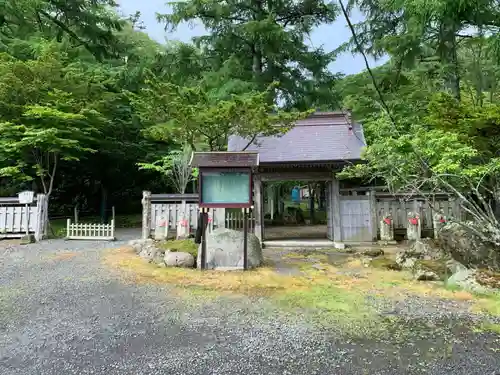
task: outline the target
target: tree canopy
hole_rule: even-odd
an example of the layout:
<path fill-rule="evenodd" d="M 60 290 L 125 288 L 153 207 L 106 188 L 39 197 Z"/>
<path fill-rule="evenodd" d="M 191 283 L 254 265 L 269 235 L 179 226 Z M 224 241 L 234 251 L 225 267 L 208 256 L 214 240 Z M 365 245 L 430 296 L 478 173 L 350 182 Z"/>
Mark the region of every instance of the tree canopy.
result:
<path fill-rule="evenodd" d="M 171 42 L 161 44 L 151 39 L 144 31 L 138 13 L 123 16 L 113 0 L 3 0 L 0 12 L 0 191 L 8 196 L 27 186 L 54 196 L 52 208 L 60 213 L 77 203 L 93 211 L 117 201 L 138 203 L 141 189 L 168 191 L 182 190 L 172 179 L 175 162 L 187 150 L 225 150 L 229 134 L 239 134 L 251 140 L 260 134 L 281 134 L 313 110 L 352 109 L 355 119 L 363 123 L 368 146 L 364 153 L 365 163 L 342 171 L 343 177 L 381 181 L 394 190 L 454 190 L 456 194 L 470 194 L 472 190 L 486 199 L 500 213 L 499 157 L 500 141 L 500 5 L 494 0 L 401 0 L 389 1 L 353 0 L 344 2 L 231 0 L 224 2 L 191 0 L 171 3 L 171 12 L 158 8 L 158 20 L 170 31 L 185 22 L 201 22 L 206 32 L 189 43 Z M 353 27 L 353 38 L 333 52 L 310 45 L 310 34 L 319 26 L 344 18 L 343 5 L 349 18 L 350 9 L 359 9 L 365 18 Z M 375 57 L 388 56 L 388 63 L 347 77 L 331 70 L 331 62 L 344 50 Z M 185 173 L 183 182 L 192 178 Z"/>

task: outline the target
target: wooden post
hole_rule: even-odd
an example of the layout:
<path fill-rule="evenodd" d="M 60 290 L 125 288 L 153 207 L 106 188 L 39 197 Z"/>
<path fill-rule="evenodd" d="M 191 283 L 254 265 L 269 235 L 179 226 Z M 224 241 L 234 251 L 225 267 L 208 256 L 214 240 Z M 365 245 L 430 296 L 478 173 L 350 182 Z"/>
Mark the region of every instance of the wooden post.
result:
<path fill-rule="evenodd" d="M 75 205 L 74 210 L 74 221 L 77 225 L 78 221 L 78 205 Z"/>
<path fill-rule="evenodd" d="M 25 205 L 26 213 L 26 236 L 29 236 L 29 223 L 30 209 L 29 204 L 27 204 Z"/>
<path fill-rule="evenodd" d="M 201 223 L 200 221 L 201 229 L 201 250 L 200 263 L 201 261 L 200 267 L 201 271 L 206 269 L 206 228 L 208 216 L 206 212 L 208 210 L 204 208 L 200 208 L 201 216 L 200 214 Z"/>
<path fill-rule="evenodd" d="M 150 237 L 151 229 L 151 192 L 147 191 L 143 191 L 142 206 L 143 209 L 142 214 L 142 239 L 147 239 Z"/>
<path fill-rule="evenodd" d="M 274 220 L 275 216 L 275 215 L 280 213 L 280 208 L 279 189 L 275 186 L 277 185 L 273 185 L 273 211 L 272 220 Z"/>
<path fill-rule="evenodd" d="M 320 183 L 319 197 L 319 201 L 318 203 L 320 212 L 321 210 L 322 212 L 325 208 L 326 194 L 326 186 L 324 181 Z"/>
<path fill-rule="evenodd" d="M 464 217 L 463 217 L 459 199 L 454 198 L 450 198 L 449 201 L 451 208 L 452 206 L 451 212 L 452 210 L 452 220 L 459 221 L 464 219 Z"/>
<path fill-rule="evenodd" d="M 114 241 L 115 237 L 115 225 L 114 212 L 114 208 L 113 210 L 113 219 L 111 221 L 111 236 L 110 236 Z"/>
<path fill-rule="evenodd" d="M 309 200 L 309 208 L 310 220 L 310 224 L 314 224 L 315 222 L 315 208 L 314 191 L 312 187 L 312 184 L 308 184 Z"/>
<path fill-rule="evenodd" d="M 377 214 L 377 208 L 375 190 L 372 190 L 368 192 L 369 196 L 370 206 L 371 215 L 370 213 L 371 223 L 372 239 L 373 241 L 377 241 L 378 237 L 377 233 L 378 225 L 377 225 L 379 221 Z"/>
<path fill-rule="evenodd" d="M 167 239 L 168 239 L 168 237 L 170 226 L 170 210 L 167 206 L 167 209 L 165 215 L 165 221 L 164 234 L 164 238 Z M 197 215 L 197 212 L 196 213 Z"/>
<path fill-rule="evenodd" d="M 69 238 L 71 235 L 70 231 L 71 225 L 71 219 L 68 218 L 67 221 L 67 233 L 66 237 Z"/>
<path fill-rule="evenodd" d="M 327 238 L 331 241 L 335 240 L 334 239 L 333 227 L 332 200 L 331 196 L 332 190 L 332 181 L 328 181 L 326 184 L 326 204 L 327 226 Z"/>
<path fill-rule="evenodd" d="M 266 214 L 269 213 L 272 221 L 274 219 L 275 205 L 275 189 L 273 185 L 269 183 L 266 187 L 266 191 L 267 201 L 268 203 L 266 207 Z"/>
<path fill-rule="evenodd" d="M 284 187 L 281 185 L 280 185 L 278 190 L 277 188 L 277 196 L 278 208 L 277 212 L 280 216 L 284 214 L 285 210 L 285 205 L 283 197 L 283 191 Z"/>
<path fill-rule="evenodd" d="M 331 199 L 330 213 L 332 216 L 333 234 L 334 242 L 340 244 L 342 241 L 341 223 L 340 200 L 340 195 L 339 182 L 337 178 L 333 178 L 332 182 Z"/>
<path fill-rule="evenodd" d="M 254 232 L 262 245 L 263 238 L 263 210 L 262 181 L 259 175 L 255 175 L 253 180 L 254 192 L 254 213 L 255 221 Z"/>
<path fill-rule="evenodd" d="M 243 213 L 243 266 L 244 270 L 248 270 L 248 219 L 247 210 L 248 209 L 244 208 L 242 209 Z"/>
<path fill-rule="evenodd" d="M 226 228 L 226 209 L 224 208 L 218 208 L 213 210 L 213 214 L 214 226 L 217 228 Z"/>

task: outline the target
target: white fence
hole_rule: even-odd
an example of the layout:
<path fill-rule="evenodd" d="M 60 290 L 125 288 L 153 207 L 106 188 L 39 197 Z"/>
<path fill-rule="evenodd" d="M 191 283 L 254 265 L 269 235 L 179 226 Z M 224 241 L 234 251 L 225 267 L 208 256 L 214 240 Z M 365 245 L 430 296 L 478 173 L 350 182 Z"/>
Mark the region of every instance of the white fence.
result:
<path fill-rule="evenodd" d="M 38 194 L 33 203 L 27 206 L 19 203 L 18 197 L 14 197 L 0 198 L 0 239 L 5 238 L 20 238 L 26 235 L 27 229 L 29 234 L 33 234 L 37 241 L 42 240 L 46 233 L 48 213 L 48 202 L 47 197 L 43 194 Z"/>
<path fill-rule="evenodd" d="M 183 213 L 190 233 L 194 233 L 198 225 L 199 211 L 197 194 L 187 194 L 183 195 L 173 194 L 159 194 L 153 195 L 148 192 L 144 192 L 142 203 L 143 207 L 143 238 L 148 238 L 153 235 L 156 229 L 164 231 L 163 237 L 167 237 L 169 233 L 175 234 L 177 225 L 182 218 Z M 243 230 L 243 213 L 239 210 L 232 210 L 221 208 L 210 209 L 208 216 L 209 216 L 208 231 L 210 232 L 215 228 L 227 228 L 237 230 Z M 253 231 L 255 219 L 252 213 L 248 216 L 248 227 L 250 231 Z"/>
<path fill-rule="evenodd" d="M 81 223 L 71 223 L 71 219 L 67 219 L 67 239 L 82 240 L 115 240 L 115 222 L 113 218 L 109 224 L 103 224 Z"/>

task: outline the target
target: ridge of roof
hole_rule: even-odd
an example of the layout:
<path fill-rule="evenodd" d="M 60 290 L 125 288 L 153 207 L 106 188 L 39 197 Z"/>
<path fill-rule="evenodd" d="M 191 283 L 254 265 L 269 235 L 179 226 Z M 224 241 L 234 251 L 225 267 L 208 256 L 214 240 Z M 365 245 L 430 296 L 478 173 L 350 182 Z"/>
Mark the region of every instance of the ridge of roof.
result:
<path fill-rule="evenodd" d="M 287 162 L 309 162 L 359 160 L 363 149 L 366 145 L 362 124 L 351 121 L 351 115 L 344 112 L 317 112 L 306 118 L 298 121 L 289 131 L 282 135 L 274 136 L 258 136 L 246 150 L 259 152 L 261 163 Z M 240 150 L 248 144 L 248 140 L 234 135 L 229 137 L 228 144 L 228 151 L 235 151 Z M 314 129 L 305 129 L 312 126 Z"/>

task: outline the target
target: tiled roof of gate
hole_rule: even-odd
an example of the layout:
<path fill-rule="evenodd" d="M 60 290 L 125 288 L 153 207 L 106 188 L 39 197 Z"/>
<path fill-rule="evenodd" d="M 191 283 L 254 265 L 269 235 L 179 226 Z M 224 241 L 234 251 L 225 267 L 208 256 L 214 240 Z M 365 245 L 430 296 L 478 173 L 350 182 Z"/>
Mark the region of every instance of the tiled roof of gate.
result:
<path fill-rule="evenodd" d="M 306 162 L 351 161 L 360 159 L 362 150 L 366 145 L 362 124 L 352 123 L 352 132 L 349 128 L 350 116 L 340 112 L 318 112 L 303 120 L 299 120 L 293 128 L 282 136 L 258 137 L 245 151 L 258 151 L 260 163 L 299 162 Z M 248 144 L 248 140 L 238 136 L 229 136 L 228 151 L 240 151 Z"/>
<path fill-rule="evenodd" d="M 193 152 L 190 165 L 194 167 L 217 167 L 221 168 L 232 167 L 254 167 L 259 165 L 259 153 L 254 151 L 246 151 L 244 152 Z"/>

